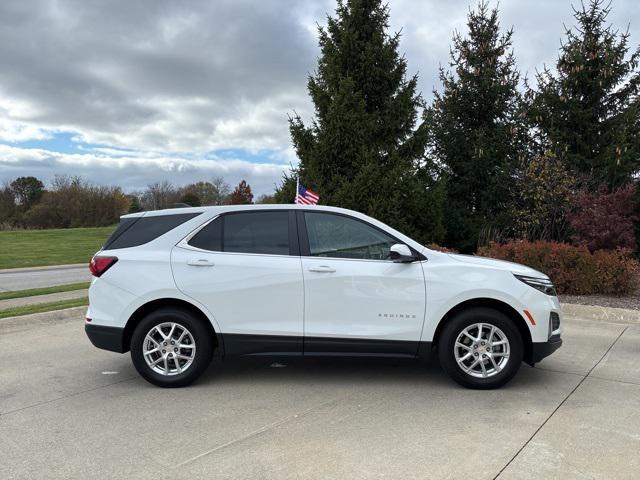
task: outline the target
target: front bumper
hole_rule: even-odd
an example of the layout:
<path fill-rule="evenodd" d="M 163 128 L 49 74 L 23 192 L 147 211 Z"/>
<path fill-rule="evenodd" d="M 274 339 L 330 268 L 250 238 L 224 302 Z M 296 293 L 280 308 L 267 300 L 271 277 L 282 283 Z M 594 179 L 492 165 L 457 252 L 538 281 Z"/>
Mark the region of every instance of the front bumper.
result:
<path fill-rule="evenodd" d="M 557 336 L 553 336 L 546 342 L 532 342 L 531 354 L 529 359 L 527 359 L 527 363 L 532 366 L 539 362 L 546 357 L 550 355 L 563 345 L 563 341 L 558 334 Z"/>
<path fill-rule="evenodd" d="M 89 339 L 94 346 L 98 348 L 124 354 L 127 350 L 124 346 L 124 328 L 114 327 L 110 326 L 96 325 L 89 323 L 85 323 L 85 331 Z"/>

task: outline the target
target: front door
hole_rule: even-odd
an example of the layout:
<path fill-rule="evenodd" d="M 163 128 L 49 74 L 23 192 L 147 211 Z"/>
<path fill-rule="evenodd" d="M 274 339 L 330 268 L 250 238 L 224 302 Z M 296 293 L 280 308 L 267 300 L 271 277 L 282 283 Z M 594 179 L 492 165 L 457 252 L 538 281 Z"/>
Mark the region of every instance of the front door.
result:
<path fill-rule="evenodd" d="M 298 218 L 304 231 L 301 239 L 303 252 L 302 263 L 305 295 L 304 354 L 373 354 L 416 355 L 425 314 L 425 282 L 421 263 L 395 263 L 389 260 L 389 249 L 397 240 L 378 228 L 356 218 L 334 213 L 305 211 Z"/>
<path fill-rule="evenodd" d="M 284 210 L 235 212 L 222 215 L 208 224 L 191 238 L 175 247 L 172 252 L 172 267 L 176 283 L 179 289 L 205 306 L 215 318 L 222 331 L 226 354 L 245 355 L 276 353 L 281 354 L 301 354 L 303 329 L 303 287 L 300 256 L 299 258 L 294 213 Z"/>

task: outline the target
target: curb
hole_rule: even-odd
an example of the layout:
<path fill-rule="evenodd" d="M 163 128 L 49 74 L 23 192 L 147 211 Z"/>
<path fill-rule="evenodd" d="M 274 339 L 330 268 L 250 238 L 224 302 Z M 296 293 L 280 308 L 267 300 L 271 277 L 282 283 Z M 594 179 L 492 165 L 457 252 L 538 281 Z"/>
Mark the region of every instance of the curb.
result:
<path fill-rule="evenodd" d="M 83 298 L 88 296 L 88 288 L 82 288 L 80 289 L 33 296 L 0 300 L 0 310 L 8 309 L 26 306 L 35 305 L 53 302 Z"/>
<path fill-rule="evenodd" d="M 36 324 L 44 325 L 69 320 L 82 320 L 83 325 L 88 306 L 79 306 L 70 308 L 11 317 L 0 319 L 0 333 L 7 333 L 10 331 L 22 330 L 30 327 Z"/>
<path fill-rule="evenodd" d="M 57 265 L 47 266 L 43 266 L 25 267 L 5 269 L 0 269 L 0 274 L 20 273 L 25 272 L 43 271 L 52 270 L 62 270 L 78 268 L 85 267 L 88 269 L 88 261 L 87 263 L 73 264 Z"/>
<path fill-rule="evenodd" d="M 561 304 L 562 313 L 565 317 L 573 319 L 604 321 L 613 323 L 634 324 L 640 324 L 640 310 L 636 310 L 608 307 L 587 305 L 575 304 Z"/>

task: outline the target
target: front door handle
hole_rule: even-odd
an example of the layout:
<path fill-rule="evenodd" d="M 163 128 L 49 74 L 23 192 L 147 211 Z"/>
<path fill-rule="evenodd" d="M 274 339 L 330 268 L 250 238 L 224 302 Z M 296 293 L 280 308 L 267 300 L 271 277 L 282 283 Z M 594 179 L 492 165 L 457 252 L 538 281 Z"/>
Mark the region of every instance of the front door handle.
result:
<path fill-rule="evenodd" d="M 214 262 L 211 261 L 206 259 L 201 258 L 199 259 L 189 259 L 187 262 L 188 265 L 193 266 L 200 266 L 209 267 L 214 266 Z"/>
<path fill-rule="evenodd" d="M 320 266 L 317 266 L 309 268 L 310 273 L 311 272 L 324 273 L 334 273 L 336 270 L 334 268 L 324 265 Z"/>

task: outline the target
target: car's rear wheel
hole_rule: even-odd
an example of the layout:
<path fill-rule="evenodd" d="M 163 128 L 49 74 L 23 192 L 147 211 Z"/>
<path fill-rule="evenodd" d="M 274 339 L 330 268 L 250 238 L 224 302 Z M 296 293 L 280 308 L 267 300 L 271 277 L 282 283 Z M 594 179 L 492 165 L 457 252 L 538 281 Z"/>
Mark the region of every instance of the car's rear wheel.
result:
<path fill-rule="evenodd" d="M 501 312 L 490 308 L 476 307 L 459 312 L 446 324 L 438 342 L 438 355 L 443 369 L 458 383 L 468 388 L 481 389 L 497 388 L 507 383 L 519 370 L 523 356 L 523 342 L 519 331 L 511 319 Z"/>
<path fill-rule="evenodd" d="M 201 320 L 188 311 L 177 308 L 164 308 L 153 312 L 146 316 L 135 328 L 131 341 L 131 357 L 134 365 L 140 375 L 153 384 L 164 387 L 179 387 L 188 385 L 197 379 L 209 365 L 213 354 L 213 339 L 209 330 Z"/>

